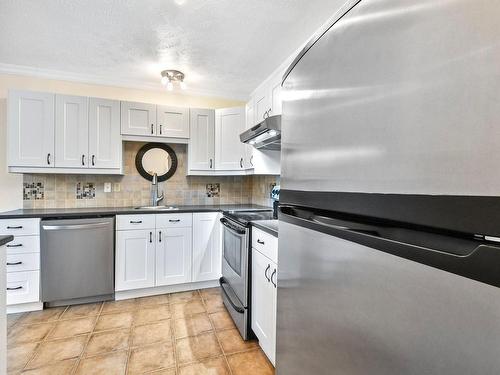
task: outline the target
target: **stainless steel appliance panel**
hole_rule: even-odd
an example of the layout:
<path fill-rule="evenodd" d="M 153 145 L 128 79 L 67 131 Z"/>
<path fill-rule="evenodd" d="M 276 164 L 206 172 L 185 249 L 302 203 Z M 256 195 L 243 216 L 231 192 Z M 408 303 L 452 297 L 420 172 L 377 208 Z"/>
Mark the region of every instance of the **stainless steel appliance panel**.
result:
<path fill-rule="evenodd" d="M 500 292 L 498 288 L 392 255 L 343 239 L 280 220 L 277 334 L 277 375 L 300 375 L 304 374 L 327 375 L 337 374 L 346 375 L 370 374 L 374 375 L 470 374 L 495 375 L 500 367 Z"/>
<path fill-rule="evenodd" d="M 88 219 L 42 220 L 41 225 L 41 293 L 43 302 L 57 302 L 92 298 L 98 296 L 109 296 L 114 294 L 114 218 L 90 218 Z"/>
<path fill-rule="evenodd" d="M 349 2 L 354 7 L 328 30 L 300 59 L 284 82 L 282 126 L 282 174 L 281 185 L 283 190 L 362 192 L 416 194 L 478 195 L 500 195 L 500 174 L 495 172 L 500 162 L 500 129 L 498 125 L 500 80 L 500 2 L 488 0 L 362 0 Z"/>
<path fill-rule="evenodd" d="M 247 307 L 248 303 L 248 266 L 249 238 L 248 229 L 226 218 L 222 218 L 221 221 L 223 224 L 222 274 L 232 290 L 243 306 Z"/>

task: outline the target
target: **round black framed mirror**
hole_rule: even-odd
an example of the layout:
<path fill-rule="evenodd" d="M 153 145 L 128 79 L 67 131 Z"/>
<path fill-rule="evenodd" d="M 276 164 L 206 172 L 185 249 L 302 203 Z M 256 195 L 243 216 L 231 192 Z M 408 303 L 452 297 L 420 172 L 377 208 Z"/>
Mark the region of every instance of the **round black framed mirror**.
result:
<path fill-rule="evenodd" d="M 154 173 L 156 173 L 158 178 L 158 182 L 166 181 L 168 179 L 173 176 L 177 168 L 178 161 L 174 150 L 168 145 L 160 143 L 148 143 L 141 147 L 136 156 L 135 161 L 136 168 L 140 175 L 147 180 L 152 181 Z"/>

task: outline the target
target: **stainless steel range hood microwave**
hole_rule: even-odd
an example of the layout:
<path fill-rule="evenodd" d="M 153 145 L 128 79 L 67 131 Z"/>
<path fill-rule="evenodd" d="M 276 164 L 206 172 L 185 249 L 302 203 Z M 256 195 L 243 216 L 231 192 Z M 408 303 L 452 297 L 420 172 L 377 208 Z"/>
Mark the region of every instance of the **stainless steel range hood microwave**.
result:
<path fill-rule="evenodd" d="M 240 140 L 244 143 L 254 146 L 258 149 L 269 150 L 281 150 L 281 115 L 276 115 L 267 118 L 257 125 L 240 134 Z"/>

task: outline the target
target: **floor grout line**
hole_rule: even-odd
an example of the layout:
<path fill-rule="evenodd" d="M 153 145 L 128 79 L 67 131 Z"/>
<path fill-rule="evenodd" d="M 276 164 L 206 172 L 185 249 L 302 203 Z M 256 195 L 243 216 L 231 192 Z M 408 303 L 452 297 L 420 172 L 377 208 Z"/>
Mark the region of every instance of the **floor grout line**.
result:
<path fill-rule="evenodd" d="M 126 351 L 125 374 L 129 374 L 131 355 L 134 349 L 150 345 L 157 345 L 168 342 L 163 340 L 153 343 L 134 346 L 132 340 L 133 328 L 158 323 L 169 319 L 171 326 L 171 330 L 169 340 L 172 346 L 174 361 L 173 367 L 150 370 L 151 375 L 159 371 L 173 369 L 176 375 L 180 373 L 181 367 L 192 365 L 204 361 L 217 358 L 223 358 L 230 375 L 234 374 L 228 360 L 228 356 L 259 349 L 254 347 L 234 352 L 227 353 L 224 349 L 218 333 L 236 328 L 234 326 L 217 329 L 211 314 L 228 310 L 211 303 L 213 311 L 209 311 L 208 303 L 211 299 L 220 298 L 220 294 L 202 293 L 200 289 L 191 292 L 194 298 L 184 300 L 182 295 L 175 303 L 170 298 L 170 294 L 166 294 L 168 296 L 167 302 L 153 303 L 138 304 L 138 299 L 133 297 L 132 307 L 124 304 L 125 310 L 114 310 L 105 312 L 106 302 L 101 303 L 96 315 L 91 314 L 67 318 L 65 316 L 71 306 L 65 306 L 56 319 L 31 324 L 41 324 L 54 323 L 42 340 L 37 342 L 31 342 L 37 345 L 21 371 L 26 370 L 29 365 L 39 353 L 43 344 L 48 341 L 61 340 L 76 337 L 86 336 L 82 350 L 78 356 L 42 364 L 36 368 L 50 365 L 70 359 L 76 359 L 70 375 L 76 374 L 81 364 L 86 358 L 86 351 L 89 346 L 92 336 L 98 333 L 116 331 L 126 331 L 128 335 L 128 344 L 126 348 L 113 350 L 94 354 L 88 357 L 104 356 L 116 352 Z M 206 358 L 197 359 L 195 355 L 193 360 L 182 364 L 179 361 L 179 354 L 176 341 L 209 333 L 214 335 L 221 354 L 207 356 Z M 91 318 L 95 318 L 90 331 L 84 333 L 62 337 L 50 338 L 60 322 Z M 198 332 L 197 328 L 186 336 L 177 339 L 176 334 L 175 321 L 181 319 L 190 320 L 197 315 L 203 315 L 207 317 L 210 324 L 211 330 Z M 132 320 L 129 327 L 121 328 L 111 328 L 100 331 L 95 330 L 101 317 L 112 314 L 117 314 L 126 312 L 132 313 Z M 136 325 L 137 311 L 149 308 L 157 308 L 164 305 L 169 305 L 169 318 L 149 321 Z M 204 311 L 195 313 L 185 313 L 183 312 L 197 309 L 179 310 L 184 314 L 174 317 L 172 306 L 178 304 L 185 304 L 196 301 L 200 301 Z M 21 326 L 20 319 L 27 314 L 22 314 L 10 328 L 12 329 L 16 324 Z"/>
<path fill-rule="evenodd" d="M 95 316 L 95 321 L 93 325 L 92 329 L 89 333 L 87 339 L 74 367 L 71 373 L 72 374 L 76 374 L 77 371 L 83 356 L 85 355 L 86 349 L 89 343 L 96 326 L 99 320 L 102 310 L 104 307 L 104 302 L 102 302 L 98 313 L 96 317 Z"/>

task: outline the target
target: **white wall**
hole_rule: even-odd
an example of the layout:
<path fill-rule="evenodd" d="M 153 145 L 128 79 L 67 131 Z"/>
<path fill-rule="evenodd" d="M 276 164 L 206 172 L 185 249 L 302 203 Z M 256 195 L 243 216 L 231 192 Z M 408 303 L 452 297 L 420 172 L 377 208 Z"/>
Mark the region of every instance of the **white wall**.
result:
<path fill-rule="evenodd" d="M 161 90 L 156 91 L 117 87 L 94 85 L 81 83 L 38 78 L 14 75 L 0 74 L 0 212 L 15 209 L 22 207 L 22 175 L 11 174 L 7 173 L 6 158 L 6 99 L 8 89 L 19 89 L 52 92 L 56 93 L 97 97 L 120 100 L 145 102 L 183 107 L 216 108 L 231 107 L 244 105 L 244 102 L 219 98 L 182 95 Z"/>

